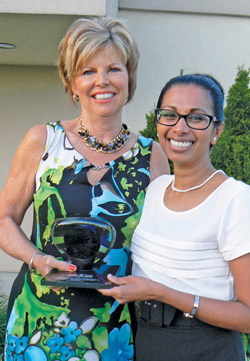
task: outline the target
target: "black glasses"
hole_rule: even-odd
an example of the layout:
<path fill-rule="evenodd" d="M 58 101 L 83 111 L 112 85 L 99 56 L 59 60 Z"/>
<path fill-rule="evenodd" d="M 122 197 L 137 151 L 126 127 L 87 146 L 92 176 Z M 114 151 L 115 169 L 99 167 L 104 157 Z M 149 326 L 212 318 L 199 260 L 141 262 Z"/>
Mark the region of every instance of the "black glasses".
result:
<path fill-rule="evenodd" d="M 197 113 L 191 113 L 187 115 L 182 115 L 174 111 L 165 109 L 157 108 L 155 111 L 155 117 L 157 122 L 162 125 L 167 126 L 172 126 L 176 125 L 181 118 L 184 118 L 188 127 L 192 129 L 199 130 L 203 130 L 207 129 L 210 125 L 212 121 L 214 122 L 218 122 L 218 120 L 213 116 L 205 114 Z"/>

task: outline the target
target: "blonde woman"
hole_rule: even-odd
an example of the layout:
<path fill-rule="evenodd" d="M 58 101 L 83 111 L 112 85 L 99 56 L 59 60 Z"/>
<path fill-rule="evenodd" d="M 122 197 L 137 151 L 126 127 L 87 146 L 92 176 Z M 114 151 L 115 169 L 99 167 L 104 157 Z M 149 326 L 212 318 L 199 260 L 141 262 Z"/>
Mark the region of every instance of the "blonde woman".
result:
<path fill-rule="evenodd" d="M 134 353 L 130 310 L 128 305 L 120 305 L 111 298 L 107 299 L 95 290 L 74 288 L 54 290 L 46 286 L 41 286 L 41 278 L 54 268 L 67 271 L 75 271 L 77 266 L 61 260 L 59 252 L 51 240 L 51 228 L 54 221 L 59 218 L 79 216 L 100 216 L 111 222 L 116 229 L 117 235 L 114 247 L 102 263 L 110 265 L 121 265 L 120 275 L 124 276 L 130 273 L 131 266 L 130 249 L 131 236 L 140 216 L 146 189 L 150 181 L 159 175 L 168 172 L 168 165 L 162 160 L 165 156 L 158 145 L 147 139 L 133 133 L 122 120 L 122 107 L 133 98 L 136 85 L 136 75 L 139 53 L 135 40 L 129 31 L 120 21 L 111 19 L 80 19 L 73 24 L 60 44 L 58 65 L 61 78 L 72 101 L 80 104 L 80 115 L 75 119 L 36 126 L 28 132 L 18 149 L 6 184 L 0 196 L 0 246 L 6 253 L 25 262 L 13 286 L 10 296 L 4 360 L 93 360 L 132 360 Z M 25 211 L 34 202 L 34 224 L 31 240 L 24 234 L 20 227 Z"/>

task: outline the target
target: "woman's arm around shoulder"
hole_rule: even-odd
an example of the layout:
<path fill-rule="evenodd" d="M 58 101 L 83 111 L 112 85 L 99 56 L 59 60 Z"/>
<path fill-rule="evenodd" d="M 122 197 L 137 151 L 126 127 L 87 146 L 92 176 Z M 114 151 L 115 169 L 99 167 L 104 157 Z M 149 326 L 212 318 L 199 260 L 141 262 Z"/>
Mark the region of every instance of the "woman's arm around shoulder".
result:
<path fill-rule="evenodd" d="M 153 141 L 151 158 L 150 159 L 150 182 L 151 182 L 158 177 L 165 174 L 170 174 L 170 169 L 168 159 L 166 155 L 163 151 L 159 143 Z"/>

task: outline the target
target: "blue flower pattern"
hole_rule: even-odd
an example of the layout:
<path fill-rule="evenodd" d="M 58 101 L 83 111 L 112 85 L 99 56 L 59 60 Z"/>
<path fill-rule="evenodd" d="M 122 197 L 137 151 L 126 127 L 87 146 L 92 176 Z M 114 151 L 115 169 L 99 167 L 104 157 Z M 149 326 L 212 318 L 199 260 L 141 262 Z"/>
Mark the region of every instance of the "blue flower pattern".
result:
<path fill-rule="evenodd" d="M 48 341 L 47 343 L 48 347 L 50 347 L 52 355 L 53 354 L 57 353 L 55 352 L 60 352 L 60 349 L 64 342 L 64 340 L 63 338 L 58 335 L 60 334 L 56 334 L 55 337 L 51 337 Z"/>
<path fill-rule="evenodd" d="M 66 327 L 64 322 L 59 329 L 61 315 L 54 323 L 54 328 L 47 332 L 47 340 L 46 337 L 46 331 L 37 339 L 36 344 L 30 344 L 28 337 L 25 336 L 21 337 L 9 335 L 6 340 L 6 350 L 5 357 L 6 361 L 35 361 L 33 360 L 46 361 L 54 360 L 61 361 L 68 361 L 72 358 L 79 361 L 84 358 L 84 352 L 88 353 L 90 349 L 82 350 L 82 355 L 78 356 L 73 348 L 78 341 L 80 336 L 88 337 L 88 331 L 83 332 L 82 330 L 74 320 L 70 322 L 68 316 L 63 315 L 66 322 Z M 95 351 L 101 361 L 106 361 L 114 360 L 121 361 L 129 361 L 133 360 L 134 349 L 131 340 L 131 325 L 125 322 L 120 329 L 116 328 L 111 331 L 108 336 L 108 348 L 102 351 L 100 356 L 98 351 L 94 347 L 90 350 Z M 42 347 L 45 346 L 50 350 L 47 357 Z M 98 322 L 94 327 L 99 327 Z"/>
<path fill-rule="evenodd" d="M 109 361 L 113 359 L 117 360 L 118 361 L 126 361 L 131 360 L 133 359 L 134 349 L 133 344 L 130 344 L 131 331 L 131 327 L 129 324 L 125 324 L 121 327 L 120 331 L 118 328 L 113 329 L 113 330 L 109 335 L 109 348 L 103 351 L 101 355 L 102 357 L 102 361 Z"/>
<path fill-rule="evenodd" d="M 25 336 L 21 338 L 18 337 L 16 340 L 16 354 L 19 354 L 25 350 L 28 344 L 28 337 L 25 337 Z"/>
<path fill-rule="evenodd" d="M 81 330 L 79 329 L 77 329 L 77 323 L 73 321 L 72 321 L 67 328 L 63 328 L 62 330 L 62 334 L 65 335 L 65 342 L 68 343 L 73 342 L 71 341 L 76 341 L 76 338 L 81 334 Z"/>
<path fill-rule="evenodd" d="M 64 346 L 61 347 L 60 351 L 62 354 L 60 358 L 61 361 L 66 361 L 71 357 L 75 355 L 75 351 L 70 351 L 70 348 L 69 347 L 64 345 Z"/>

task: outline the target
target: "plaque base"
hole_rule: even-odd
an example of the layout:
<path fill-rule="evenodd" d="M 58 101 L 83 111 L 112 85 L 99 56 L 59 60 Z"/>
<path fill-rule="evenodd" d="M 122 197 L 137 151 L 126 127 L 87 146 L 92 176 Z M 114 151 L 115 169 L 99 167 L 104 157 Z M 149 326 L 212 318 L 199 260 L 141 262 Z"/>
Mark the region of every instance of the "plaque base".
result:
<path fill-rule="evenodd" d="M 41 284 L 43 285 L 66 288 L 64 287 L 84 288 L 107 289 L 113 287 L 113 284 L 107 279 L 107 275 L 110 274 L 117 276 L 121 266 L 109 265 L 103 265 L 100 270 L 94 268 L 90 270 L 86 270 L 74 272 L 67 272 L 54 269 L 44 278 L 42 279 Z"/>

